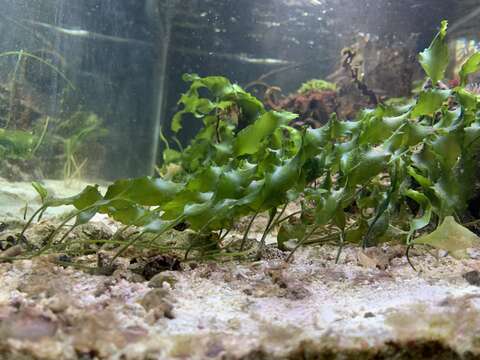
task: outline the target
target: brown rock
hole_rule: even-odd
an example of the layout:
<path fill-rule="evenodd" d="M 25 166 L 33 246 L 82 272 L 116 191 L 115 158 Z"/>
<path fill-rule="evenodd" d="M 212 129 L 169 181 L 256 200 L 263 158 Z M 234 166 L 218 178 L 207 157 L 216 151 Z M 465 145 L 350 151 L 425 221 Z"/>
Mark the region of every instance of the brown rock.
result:
<path fill-rule="evenodd" d="M 155 288 L 162 288 L 164 283 L 167 283 L 173 288 L 178 280 L 178 277 L 176 272 L 172 271 L 164 271 L 160 273 L 159 273 L 151 278 L 148 284 L 150 287 Z"/>
<path fill-rule="evenodd" d="M 467 282 L 471 285 L 480 286 L 480 272 L 475 270 L 463 274 L 463 276 Z"/>
<path fill-rule="evenodd" d="M 365 250 L 359 250 L 357 254 L 357 258 L 358 264 L 366 268 L 370 268 L 384 270 L 388 268 L 389 264 L 389 259 L 388 255 L 383 252 L 382 249 L 374 247 L 376 248 L 369 248 Z"/>
<path fill-rule="evenodd" d="M 159 255 L 149 259 L 148 260 L 144 267 L 142 275 L 148 280 L 152 279 L 155 275 L 161 272 L 169 270 L 172 271 L 177 271 L 181 270 L 180 262 L 177 258 L 170 256 Z"/>
<path fill-rule="evenodd" d="M 57 323 L 53 321 L 45 315 L 37 314 L 36 312 L 29 309 L 23 309 L 18 313 L 10 315 L 0 323 L 0 338 L 11 338 L 21 340 L 37 341 L 43 338 L 54 336 L 58 327 Z"/>
<path fill-rule="evenodd" d="M 55 296 L 55 297 L 50 298 L 48 303 L 47 306 L 53 313 L 60 313 L 64 312 L 68 309 L 69 305 L 69 300 L 64 297 L 59 296 Z"/>
<path fill-rule="evenodd" d="M 150 291 L 140 300 L 140 304 L 148 311 L 153 311 L 154 316 L 155 320 L 165 317 L 170 319 L 174 319 L 173 311 L 173 306 L 169 299 L 169 294 L 167 290 L 158 288 Z"/>
<path fill-rule="evenodd" d="M 6 259 L 18 256 L 21 254 L 22 254 L 23 250 L 22 246 L 18 245 L 15 245 L 0 253 L 0 262 L 5 261 L 5 259 Z"/>

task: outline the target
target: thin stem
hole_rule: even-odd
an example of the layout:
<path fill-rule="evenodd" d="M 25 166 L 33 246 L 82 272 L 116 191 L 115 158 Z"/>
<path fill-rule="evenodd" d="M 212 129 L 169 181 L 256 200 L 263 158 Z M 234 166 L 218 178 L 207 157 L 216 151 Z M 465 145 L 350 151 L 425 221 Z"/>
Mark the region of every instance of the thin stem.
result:
<path fill-rule="evenodd" d="M 59 241 L 59 243 L 62 243 L 73 230 L 79 226 L 79 224 L 76 224 L 72 226 L 62 237 Z"/>
<path fill-rule="evenodd" d="M 184 261 L 186 261 L 188 260 L 188 256 L 193 249 L 202 250 L 200 249 L 207 248 L 208 248 L 213 244 L 209 243 L 203 245 L 195 246 L 194 242 L 193 244 L 192 242 L 187 249 L 184 256 Z M 202 253 L 203 255 L 203 252 Z"/>
<path fill-rule="evenodd" d="M 39 57 L 35 55 L 29 53 L 22 50 L 18 51 L 11 51 L 0 53 L 0 57 L 13 56 L 19 56 L 32 58 L 46 66 L 56 73 L 65 80 L 70 87 L 74 90 L 75 90 L 75 86 L 73 84 L 66 76 L 66 75 L 53 65 Z"/>
<path fill-rule="evenodd" d="M 164 134 L 163 131 L 162 127 L 160 125 L 159 130 L 159 136 L 161 140 L 165 146 L 165 149 L 170 149 L 170 147 L 169 143 Z"/>
<path fill-rule="evenodd" d="M 44 207 L 41 211 L 38 216 L 37 221 L 38 222 L 42 219 L 44 214 L 47 210 L 47 207 Z"/>
<path fill-rule="evenodd" d="M 291 259 L 293 255 L 298 249 L 299 247 L 303 245 L 308 238 L 312 236 L 315 231 L 321 226 L 317 225 L 313 227 L 313 229 L 302 238 L 288 256 L 286 260 L 286 262 L 289 262 Z"/>
<path fill-rule="evenodd" d="M 122 254 L 146 233 L 142 232 L 140 234 L 135 237 L 123 246 L 120 249 L 113 257 L 110 262 L 110 266 L 112 266 L 114 261 Z"/>
<path fill-rule="evenodd" d="M 83 213 L 91 210 L 98 206 L 99 205 L 95 204 L 80 210 L 79 210 L 75 212 L 71 215 L 66 218 L 55 230 L 51 233 L 47 239 L 47 244 L 39 251 L 38 251 L 36 255 L 38 256 L 42 254 L 46 251 L 52 246 L 54 238 L 57 235 L 61 228 L 63 228 L 69 221 Z"/>
<path fill-rule="evenodd" d="M 146 233 L 142 232 L 136 237 L 122 247 L 115 255 L 112 259 L 110 263 L 112 265 L 114 260 L 118 258 L 120 256 L 142 236 Z M 157 239 L 162 235 L 173 228 L 184 220 L 184 218 L 183 217 L 179 217 L 173 221 L 156 235 L 152 242 Z"/>
<path fill-rule="evenodd" d="M 191 243 L 185 252 L 183 261 L 185 262 L 188 261 L 188 256 L 191 251 L 194 247 L 194 246 L 193 242 L 192 245 Z"/>
<path fill-rule="evenodd" d="M 192 243 L 188 248 L 186 251 L 184 258 L 184 261 L 187 261 L 189 253 L 194 249 L 198 250 L 207 249 L 213 245 L 210 243 L 205 244 L 197 246 L 194 246 L 196 245 Z M 201 258 L 205 258 L 207 256 L 204 254 L 209 254 L 209 252 L 203 252 L 202 250 L 201 254 Z M 210 254 L 217 254 L 220 252 L 216 249 L 212 251 L 211 250 Z"/>
<path fill-rule="evenodd" d="M 254 214 L 250 220 L 246 230 L 242 239 L 242 241 L 240 247 L 240 251 L 243 251 L 244 249 L 249 232 L 254 221 L 258 214 L 258 212 Z"/>
<path fill-rule="evenodd" d="M 45 137 L 48 127 L 50 118 L 48 117 L 46 117 L 45 123 L 40 137 L 36 145 L 32 151 L 31 153 L 32 157 L 36 152 L 42 143 Z"/>
<path fill-rule="evenodd" d="M 384 201 L 380 205 L 378 210 L 374 218 L 367 231 L 367 233 L 363 239 L 362 244 L 362 248 L 365 249 L 368 247 L 369 238 L 376 224 L 380 219 L 384 213 L 388 210 L 393 194 L 396 190 L 397 186 L 398 172 L 397 166 L 395 166 L 394 171 L 393 178 L 392 176 L 390 188 Z"/>
<path fill-rule="evenodd" d="M 288 205 L 288 203 L 285 203 L 280 212 L 271 226 L 272 228 L 278 225 L 280 220 L 282 216 L 285 212 Z"/>
<path fill-rule="evenodd" d="M 462 225 L 466 227 L 470 226 L 474 226 L 475 225 L 480 224 L 480 219 L 477 219 L 463 224 Z"/>
<path fill-rule="evenodd" d="M 80 178 L 81 176 L 81 172 L 86 163 L 87 163 L 88 159 L 84 159 L 80 165 L 78 167 L 75 161 L 75 163 L 74 163 L 76 168 L 71 177 L 73 179 L 77 178 L 76 177 Z"/>
<path fill-rule="evenodd" d="M 183 152 L 183 147 L 181 143 L 177 137 L 176 136 L 172 136 L 172 140 L 176 143 L 177 146 L 179 151 L 182 152 Z"/>
<path fill-rule="evenodd" d="M 345 231 L 343 228 L 342 231 L 340 233 L 340 242 L 336 257 L 335 264 L 338 264 L 340 259 L 341 253 L 343 249 L 345 241 Z"/>
<path fill-rule="evenodd" d="M 297 211 L 293 213 L 288 215 L 281 219 L 276 221 L 275 223 L 275 227 L 276 226 L 289 219 L 297 215 L 302 214 L 302 211 Z"/>
<path fill-rule="evenodd" d="M 46 207 L 44 204 L 43 206 L 36 210 L 26 223 L 23 228 L 20 234 L 20 237 L 23 237 L 25 232 L 31 224 L 36 216 L 46 209 Z"/>
<path fill-rule="evenodd" d="M 221 139 L 219 130 L 220 124 L 220 118 L 217 114 L 217 120 L 215 129 L 216 135 L 216 139 L 218 144 L 222 143 L 221 142 Z"/>
<path fill-rule="evenodd" d="M 407 247 L 406 251 L 406 255 L 405 253 L 408 262 L 410 266 L 411 266 L 413 270 L 417 272 L 417 271 L 412 262 L 411 261 L 410 257 L 409 256 L 409 250 L 414 246 L 411 244 L 410 243 Z"/>
<path fill-rule="evenodd" d="M 111 239 L 111 241 L 116 241 L 125 231 L 129 229 L 132 225 L 125 225 L 117 230 L 114 234 Z"/>
<path fill-rule="evenodd" d="M 291 64 L 283 67 L 272 70 L 262 75 L 257 79 L 245 85 L 244 87 L 246 90 L 254 85 L 259 84 L 264 85 L 264 84 L 268 86 L 264 81 L 268 78 L 279 73 L 302 67 L 312 63 L 312 61 L 307 61 L 309 62 Z M 324 57 L 323 60 L 331 60 L 334 58 L 332 57 Z"/>
<path fill-rule="evenodd" d="M 257 254 L 257 258 L 260 259 L 262 255 L 265 245 L 266 238 L 271 229 L 271 226 L 275 217 L 276 213 L 277 210 L 275 209 L 273 213 L 269 215 L 269 220 L 266 227 L 261 239 L 259 247 Z"/>
<path fill-rule="evenodd" d="M 23 58 L 22 59 L 23 54 L 23 50 L 20 50 L 18 54 L 18 58 L 14 69 L 10 90 L 9 108 L 9 115 L 6 122 L 5 127 L 6 128 L 8 128 L 13 119 L 15 111 L 14 108 L 15 106 L 14 101 L 15 103 L 15 98 L 17 94 L 17 74 L 20 68 Z"/>
<path fill-rule="evenodd" d="M 205 230 L 216 218 L 216 216 L 214 216 L 198 231 L 198 234 L 203 234 Z M 184 256 L 184 261 L 186 261 L 190 252 L 195 246 L 195 245 L 193 242 L 188 248 Z M 201 248 L 203 247 L 198 247 Z"/>
<path fill-rule="evenodd" d="M 24 208 L 23 216 L 23 220 L 26 221 L 27 217 L 28 207 L 28 201 L 27 201 Z"/>
<path fill-rule="evenodd" d="M 231 229 L 227 229 L 229 230 L 226 230 L 225 234 L 222 235 L 219 239 L 220 242 L 224 240 L 226 237 L 231 231 Z"/>

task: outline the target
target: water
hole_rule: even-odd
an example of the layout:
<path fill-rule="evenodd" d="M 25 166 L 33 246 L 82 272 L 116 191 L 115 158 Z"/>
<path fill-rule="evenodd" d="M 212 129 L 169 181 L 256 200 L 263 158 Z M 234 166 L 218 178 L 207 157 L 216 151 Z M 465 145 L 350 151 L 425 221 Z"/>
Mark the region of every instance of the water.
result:
<path fill-rule="evenodd" d="M 263 100 L 267 87 L 278 87 L 284 95 L 295 92 L 304 82 L 312 78 L 329 79 L 335 82 L 349 81 L 335 73 L 340 68 L 342 48 L 351 47 L 360 53 L 362 74 L 373 91 L 383 97 L 407 96 L 416 80 L 421 76 L 413 61 L 418 51 L 427 46 L 442 18 L 450 21 L 450 42 L 459 57 L 477 46 L 478 27 L 474 18 L 480 11 L 475 1 L 439 1 L 311 0 L 236 0 L 132 0 L 128 1 L 106 0 L 0 0 L 0 121 L 3 149 L 0 155 L 0 177 L 9 182 L 26 182 L 45 179 L 64 181 L 67 185 L 73 181 L 95 182 L 153 174 L 162 157 L 164 145 L 160 139 L 160 129 L 171 140 L 170 120 L 178 109 L 177 102 L 186 85 L 181 79 L 182 74 L 222 75 L 243 86 Z M 177 137 L 185 144 L 200 127 L 200 122 L 190 121 Z M 349 98 L 343 112 L 346 117 L 351 117 L 366 103 Z M 277 93 L 272 101 L 279 101 Z"/>
<path fill-rule="evenodd" d="M 47 115 L 51 118 L 44 142 L 39 148 L 39 154 L 45 150 L 49 154 L 42 154 L 37 172 L 48 178 L 72 177 L 74 169 L 63 175 L 63 166 L 68 160 L 59 143 L 53 145 L 54 149 L 48 149 L 49 135 L 59 135 L 67 139 L 74 137 L 76 131 L 56 133 L 57 127 L 67 122 L 78 111 L 97 116 L 99 124 L 94 132 L 84 137 L 75 157 L 78 166 L 86 161 L 81 171 L 81 176 L 90 179 L 108 179 L 149 173 L 149 154 L 153 141 L 150 130 L 154 125 L 152 105 L 156 86 L 153 76 L 158 55 L 154 43 L 156 32 L 153 21 L 145 12 L 144 5 L 134 1 L 117 6 L 118 1 L 86 1 L 82 2 L 49 0 L 45 1 L 2 1 L 0 52 L 24 51 L 24 56 L 14 54 L 1 58 L 0 76 L 3 88 L 8 91 L 14 86 L 17 91 L 15 99 L 38 113 L 21 125 L 20 114 L 14 114 L 10 128 L 30 131 L 38 125 L 42 126 Z M 87 120 L 73 119 L 76 123 Z"/>
<path fill-rule="evenodd" d="M 412 354 L 440 352 L 438 358 L 454 358 L 453 351 L 479 353 L 479 286 L 480 184 L 480 83 L 479 0 L 0 0 L 0 327 L 1 357 L 54 359 L 225 358 L 334 358 L 354 358 L 357 349 L 361 358 L 417 358 Z"/>

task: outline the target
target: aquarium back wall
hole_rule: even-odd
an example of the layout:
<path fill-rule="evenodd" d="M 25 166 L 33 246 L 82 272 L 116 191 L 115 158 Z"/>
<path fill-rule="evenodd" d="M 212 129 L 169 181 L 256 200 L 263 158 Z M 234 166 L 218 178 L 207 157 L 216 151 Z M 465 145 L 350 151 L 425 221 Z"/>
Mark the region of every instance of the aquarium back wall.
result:
<path fill-rule="evenodd" d="M 44 115 L 62 119 L 61 123 L 68 121 L 69 116 L 80 111 L 96 114 L 102 124 L 95 134 L 102 134 L 92 141 L 91 152 L 85 149 L 78 152 L 78 162 L 88 159 L 83 171 L 83 176 L 92 179 L 107 179 L 145 174 L 150 172 L 153 137 L 151 129 L 155 120 L 152 116 L 155 84 L 152 74 L 156 65 L 157 53 L 153 40 L 156 35 L 143 1 L 87 0 L 83 1 L 63 0 L 38 1 L 34 0 L 0 0 L 2 11 L 0 15 L 0 51 L 5 52 L 22 50 L 37 57 L 60 70 L 72 85 L 48 66 L 30 57 L 19 60 L 19 56 L 8 56 L 0 58 L 0 77 L 3 87 L 9 88 L 16 65 L 20 62 L 22 71 L 16 73 L 16 82 L 22 86 L 22 93 L 17 95 Z M 51 161 L 60 163 L 66 160 L 60 152 L 53 151 Z M 57 177 L 61 175 L 50 165 L 45 177 Z M 50 126 L 55 133 L 52 122 Z"/>

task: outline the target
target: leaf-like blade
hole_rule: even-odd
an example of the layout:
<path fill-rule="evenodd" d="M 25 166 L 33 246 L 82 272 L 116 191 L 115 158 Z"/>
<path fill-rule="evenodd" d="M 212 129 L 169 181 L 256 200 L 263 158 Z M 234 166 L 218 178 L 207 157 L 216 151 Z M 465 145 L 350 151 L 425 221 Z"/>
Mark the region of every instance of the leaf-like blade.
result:
<path fill-rule="evenodd" d="M 459 254 L 466 249 L 476 247 L 480 245 L 480 238 L 462 225 L 458 224 L 452 216 L 448 216 L 438 228 L 431 233 L 414 240 L 413 244 L 422 244 L 427 245 L 450 252 L 454 256 Z"/>
<path fill-rule="evenodd" d="M 292 113 L 271 111 L 262 115 L 255 123 L 247 127 L 241 131 L 239 133 L 234 147 L 236 155 L 254 154 L 258 151 L 264 138 L 272 134 L 279 126 L 288 124 L 291 121 L 297 117 L 297 115 Z"/>
<path fill-rule="evenodd" d="M 405 195 L 420 205 L 423 212 L 423 215 L 420 217 L 411 219 L 410 224 L 410 231 L 412 234 L 416 231 L 421 229 L 429 224 L 431 219 L 432 211 L 432 207 L 429 199 L 422 193 L 415 190 L 410 189 L 406 191 Z"/>
<path fill-rule="evenodd" d="M 360 153 L 351 161 L 347 164 L 350 168 L 346 169 L 349 185 L 351 187 L 358 185 L 362 185 L 369 180 L 380 173 L 385 170 L 387 162 L 390 157 L 388 153 L 378 146 L 377 148 L 369 149 Z"/>
<path fill-rule="evenodd" d="M 460 78 L 461 86 L 465 86 L 467 82 L 468 78 L 468 74 L 469 75 L 476 72 L 480 70 L 480 53 L 476 52 L 464 63 L 459 73 Z"/>
<path fill-rule="evenodd" d="M 450 90 L 438 90 L 434 89 L 434 90 L 425 91 L 421 93 L 417 102 L 411 114 L 412 117 L 418 117 L 423 115 L 427 115 L 432 116 L 435 112 L 439 110 L 443 103 L 448 97 L 450 94 Z"/>
<path fill-rule="evenodd" d="M 41 199 L 41 200 L 43 204 L 48 197 L 48 191 L 41 183 L 37 182 L 32 182 L 32 185 L 36 191 L 39 195 Z"/>
<path fill-rule="evenodd" d="M 277 237 L 277 243 L 280 250 L 284 251 L 288 250 L 287 243 L 291 240 L 295 240 L 300 241 L 304 238 L 306 231 L 306 227 L 303 223 L 294 224 L 290 224 L 282 224 L 278 232 Z"/>
<path fill-rule="evenodd" d="M 421 52 L 419 58 L 420 63 L 427 75 L 427 76 L 431 78 L 434 84 L 443 79 L 449 62 L 449 53 L 446 38 L 448 23 L 445 19 L 441 24 L 440 30 L 428 48 Z"/>
<path fill-rule="evenodd" d="M 72 205 L 79 210 L 82 210 L 90 207 L 104 198 L 102 196 L 98 190 L 98 186 L 87 186 L 79 195 L 73 198 Z"/>
<path fill-rule="evenodd" d="M 105 199 L 109 200 L 116 199 L 122 199 L 132 201 L 140 205 L 149 206 L 159 206 L 169 201 L 181 190 L 182 186 L 179 184 L 161 179 L 156 179 L 148 177 L 144 177 L 130 180 L 119 180 L 109 187 L 105 196 Z"/>

